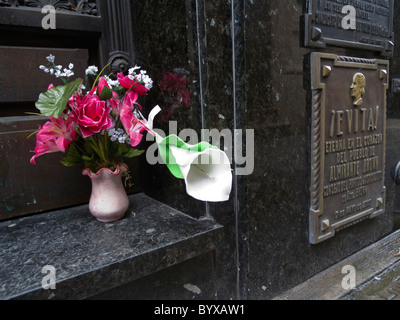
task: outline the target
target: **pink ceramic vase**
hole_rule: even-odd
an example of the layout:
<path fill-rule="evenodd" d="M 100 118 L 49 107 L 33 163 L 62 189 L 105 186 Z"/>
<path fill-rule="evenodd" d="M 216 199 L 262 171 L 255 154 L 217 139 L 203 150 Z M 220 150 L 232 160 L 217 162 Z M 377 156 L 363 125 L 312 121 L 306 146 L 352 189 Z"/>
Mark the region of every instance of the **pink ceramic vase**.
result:
<path fill-rule="evenodd" d="M 89 205 L 89 210 L 96 219 L 102 222 L 112 222 L 121 219 L 125 214 L 129 206 L 129 200 L 123 185 L 121 175 L 128 170 L 128 166 L 125 164 L 120 164 L 114 172 L 107 168 L 102 168 L 97 173 L 93 173 L 89 168 L 83 170 L 82 174 L 90 177 L 92 184 L 92 190 Z"/>

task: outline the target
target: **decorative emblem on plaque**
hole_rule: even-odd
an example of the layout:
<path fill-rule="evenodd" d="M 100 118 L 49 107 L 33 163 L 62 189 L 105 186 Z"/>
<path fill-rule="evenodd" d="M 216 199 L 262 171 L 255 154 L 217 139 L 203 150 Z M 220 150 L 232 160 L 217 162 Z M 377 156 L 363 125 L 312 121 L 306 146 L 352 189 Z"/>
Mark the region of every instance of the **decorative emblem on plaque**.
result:
<path fill-rule="evenodd" d="M 365 95 L 366 80 L 364 75 L 361 73 L 356 73 L 353 78 L 353 81 L 350 88 L 352 89 L 351 94 L 354 99 L 353 105 L 356 106 L 360 106 L 363 102 L 362 96 Z"/>
<path fill-rule="evenodd" d="M 386 127 L 386 91 L 388 87 L 388 79 L 389 61 L 382 60 L 348 57 L 322 53 L 310 53 L 312 104 L 310 206 L 310 243 L 316 244 L 334 236 L 336 232 L 368 218 L 376 217 L 385 211 L 385 188 L 384 184 Z"/>

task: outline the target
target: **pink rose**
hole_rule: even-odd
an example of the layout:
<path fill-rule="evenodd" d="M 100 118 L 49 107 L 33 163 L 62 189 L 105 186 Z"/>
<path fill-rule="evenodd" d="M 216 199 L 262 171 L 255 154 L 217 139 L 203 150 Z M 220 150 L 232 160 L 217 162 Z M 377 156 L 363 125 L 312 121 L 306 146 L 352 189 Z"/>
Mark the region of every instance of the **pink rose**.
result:
<path fill-rule="evenodd" d="M 83 137 L 86 138 L 111 127 L 113 123 L 109 115 L 111 108 L 107 106 L 105 101 L 101 101 L 98 96 L 90 96 L 88 95 L 79 103 L 75 111 L 76 118 L 81 130 Z"/>
<path fill-rule="evenodd" d="M 71 109 L 74 110 L 78 107 L 84 98 L 85 97 L 81 94 L 75 94 L 77 95 L 73 95 L 69 100 L 68 103 Z"/>

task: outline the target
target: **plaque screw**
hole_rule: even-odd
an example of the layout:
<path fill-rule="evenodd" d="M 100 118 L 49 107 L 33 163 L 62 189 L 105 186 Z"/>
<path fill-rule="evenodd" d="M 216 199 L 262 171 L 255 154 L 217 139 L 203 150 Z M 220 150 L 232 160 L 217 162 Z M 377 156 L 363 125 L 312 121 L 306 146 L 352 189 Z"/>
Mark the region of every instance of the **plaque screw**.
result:
<path fill-rule="evenodd" d="M 317 41 L 321 39 L 322 34 L 322 30 L 320 28 L 314 27 L 313 26 L 311 33 L 311 38 L 313 41 Z"/>
<path fill-rule="evenodd" d="M 330 66 L 324 65 L 323 68 L 323 77 L 327 77 L 330 76 L 332 69 L 332 67 Z"/>
<path fill-rule="evenodd" d="M 322 231 L 326 231 L 330 226 L 330 222 L 327 218 L 326 220 L 323 220 L 321 226 Z"/>
<path fill-rule="evenodd" d="M 383 199 L 382 198 L 378 198 L 377 201 L 377 208 L 380 208 L 383 204 Z"/>
<path fill-rule="evenodd" d="M 390 41 L 387 41 L 385 50 L 387 51 L 391 51 L 394 47 L 395 46 L 394 42 L 389 40 Z"/>

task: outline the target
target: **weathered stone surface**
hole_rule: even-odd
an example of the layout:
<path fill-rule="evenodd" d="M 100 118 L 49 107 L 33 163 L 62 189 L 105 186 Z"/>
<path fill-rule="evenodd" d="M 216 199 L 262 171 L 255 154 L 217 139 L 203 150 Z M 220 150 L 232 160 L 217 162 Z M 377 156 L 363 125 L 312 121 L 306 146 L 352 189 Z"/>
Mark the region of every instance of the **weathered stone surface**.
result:
<path fill-rule="evenodd" d="M 198 221 L 185 215 L 142 194 L 130 195 L 131 205 L 123 219 L 112 223 L 100 223 L 89 213 L 87 205 L 0 223 L 0 266 L 0 299 L 83 299 L 113 288 L 203 254 L 218 247 L 218 239 L 222 226 L 209 220 Z M 54 266 L 56 273 L 56 290 L 43 290 L 41 285 L 43 277 L 42 268 L 49 265 Z"/>

